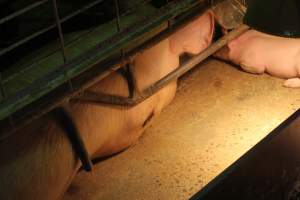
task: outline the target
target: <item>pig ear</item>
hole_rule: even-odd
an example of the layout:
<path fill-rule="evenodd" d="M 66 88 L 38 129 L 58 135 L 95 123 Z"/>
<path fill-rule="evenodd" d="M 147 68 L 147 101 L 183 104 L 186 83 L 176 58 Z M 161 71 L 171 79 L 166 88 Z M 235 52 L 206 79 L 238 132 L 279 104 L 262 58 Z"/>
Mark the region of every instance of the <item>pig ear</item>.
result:
<path fill-rule="evenodd" d="M 203 20 L 202 28 L 203 26 L 203 34 L 204 40 L 207 46 L 210 45 L 213 37 L 214 31 L 215 26 L 214 15 L 212 11 L 213 10 L 209 10 L 201 17 L 205 18 Z"/>

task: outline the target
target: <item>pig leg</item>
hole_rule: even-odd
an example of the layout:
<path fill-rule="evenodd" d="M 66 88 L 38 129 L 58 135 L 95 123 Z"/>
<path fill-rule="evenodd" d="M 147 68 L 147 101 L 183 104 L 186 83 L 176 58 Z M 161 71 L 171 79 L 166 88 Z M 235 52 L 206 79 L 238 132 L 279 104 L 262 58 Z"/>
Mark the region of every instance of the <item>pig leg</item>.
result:
<path fill-rule="evenodd" d="M 287 80 L 286 80 L 283 85 L 284 87 L 293 88 L 300 88 L 300 78 L 292 78 Z"/>
<path fill-rule="evenodd" d="M 240 65 L 243 70 L 250 73 L 255 74 L 263 74 L 265 70 L 265 67 L 263 66 L 253 66 L 249 64 L 246 64 L 246 62 L 243 62 L 239 63 L 234 63 Z M 221 49 L 222 50 L 217 51 L 214 55 L 215 57 L 225 61 L 232 61 L 229 56 L 229 50 L 228 46 L 226 46 Z"/>
<path fill-rule="evenodd" d="M 265 71 L 265 67 L 261 66 L 253 66 L 246 64 L 242 62 L 242 63 L 239 64 L 244 71 L 254 74 L 263 74 Z"/>

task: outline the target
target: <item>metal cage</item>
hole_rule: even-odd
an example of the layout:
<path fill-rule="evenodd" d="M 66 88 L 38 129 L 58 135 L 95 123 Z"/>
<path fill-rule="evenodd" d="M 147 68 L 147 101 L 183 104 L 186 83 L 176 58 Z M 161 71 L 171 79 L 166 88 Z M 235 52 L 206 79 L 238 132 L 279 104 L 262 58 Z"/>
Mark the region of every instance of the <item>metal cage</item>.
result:
<path fill-rule="evenodd" d="M 22 70 L 10 77 L 6 77 L 0 74 L 1 99 L 0 104 L 0 139 L 4 139 L 19 128 L 62 104 L 67 103 L 71 100 L 99 103 L 111 103 L 126 106 L 136 105 L 153 94 L 173 79 L 177 78 L 226 44 L 229 40 L 247 29 L 247 27 L 243 27 L 221 39 L 201 54 L 192 58 L 175 71 L 155 83 L 144 91 L 133 91 L 130 97 L 124 98 L 103 94 L 93 94 L 85 92 L 85 89 L 122 67 L 130 73 L 130 57 L 137 52 L 154 44 L 167 36 L 179 27 L 191 20 L 205 10 L 225 0 L 210 1 L 204 0 L 182 0 L 164 1 L 159 5 L 154 5 L 153 1 L 147 0 L 139 0 L 129 8 L 121 11 L 118 0 L 109 1 L 114 7 L 114 17 L 102 26 L 94 26 L 91 32 L 102 33 L 105 37 L 93 39 L 91 44 L 87 47 L 81 44 L 86 44 L 84 39 L 90 39 L 92 34 L 86 34 L 71 44 L 75 44 L 72 49 L 70 44 L 66 45 L 66 36 L 63 32 L 64 23 L 83 12 L 105 1 L 96 0 L 84 5 L 65 16 L 61 17 L 58 5 L 56 0 L 51 0 L 51 5 L 53 11 L 54 21 L 52 25 L 43 28 L 7 47 L 0 49 L 0 55 L 4 55 L 21 45 L 52 29 L 57 29 L 60 48 L 56 52 L 56 57 L 45 64 L 37 60 L 30 69 L 36 67 L 37 71 L 42 67 L 46 72 L 38 76 L 34 76 L 28 81 L 23 81 L 26 71 Z M 0 19 L 0 25 L 48 2 L 48 0 L 40 0 Z M 75 54 L 70 56 L 70 52 L 77 50 Z M 62 64 L 56 61 L 61 60 Z M 53 70 L 48 71 L 48 67 Z"/>

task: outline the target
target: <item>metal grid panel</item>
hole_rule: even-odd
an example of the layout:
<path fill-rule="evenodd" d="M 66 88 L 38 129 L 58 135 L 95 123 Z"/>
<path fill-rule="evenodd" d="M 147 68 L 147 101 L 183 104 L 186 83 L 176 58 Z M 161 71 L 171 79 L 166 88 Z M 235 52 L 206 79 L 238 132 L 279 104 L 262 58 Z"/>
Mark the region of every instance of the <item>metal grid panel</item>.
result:
<path fill-rule="evenodd" d="M 121 52 L 121 55 L 129 52 L 124 52 L 123 47 L 127 42 L 132 40 L 157 27 L 162 23 L 167 21 L 175 17 L 196 6 L 207 4 L 207 1 L 186 0 L 184 1 L 174 1 L 159 9 L 149 16 L 146 16 L 129 27 L 121 29 L 120 22 L 121 19 L 119 10 L 117 5 L 115 22 L 119 32 L 107 40 L 97 45 L 93 48 L 74 59 L 69 60 L 66 54 L 61 53 L 66 63 L 52 73 L 47 75 L 46 79 L 40 79 L 35 81 L 23 90 L 14 95 L 10 96 L 5 95 L 5 89 L 1 83 L 2 87 L 1 88 L 3 99 L 0 105 L 1 122 L 6 123 L 8 118 L 11 123 L 12 127 L 14 127 L 13 122 L 14 121 L 9 115 L 19 110 L 25 106 L 35 101 L 67 80 L 69 93 L 73 96 L 82 90 L 82 86 L 73 88 L 72 78 L 86 70 L 96 62 L 104 58 L 108 58 L 109 52 L 113 50 Z M 56 22 L 56 26 L 60 32 L 61 52 L 64 52 L 64 36 L 61 31 L 61 23 L 64 21 L 60 18 L 55 0 L 53 0 L 53 6 Z M 51 109 L 56 103 L 47 106 L 44 112 Z M 144 5 L 149 1 L 143 1 Z M 116 6 L 118 2 L 114 1 Z M 16 120 L 18 124 L 20 120 Z M 120 14 L 123 16 L 124 13 Z"/>
<path fill-rule="evenodd" d="M 56 27 L 58 31 L 58 33 L 60 44 L 60 50 L 64 63 L 67 63 L 68 58 L 65 47 L 65 43 L 64 34 L 62 30 L 62 24 L 82 13 L 89 9 L 90 9 L 105 1 L 103 0 L 96 0 L 89 2 L 81 7 L 80 9 L 72 11 L 71 13 L 63 17 L 60 16 L 59 9 L 57 2 L 57 0 L 51 0 L 50 3 L 52 4 L 54 17 L 55 21 L 50 25 L 36 31 L 29 35 L 24 37 L 13 43 L 3 48 L 0 48 L 0 56 L 4 55 L 8 53 L 22 45 L 31 41 L 35 39 L 39 36 Z M 15 18 L 20 16 L 25 13 L 34 12 L 33 8 L 34 9 L 50 1 L 47 0 L 40 0 L 42 1 L 37 1 L 0 19 L 0 24 L 8 23 Z M 127 9 L 120 12 L 119 4 L 119 0 L 108 0 L 105 2 L 113 2 L 116 16 L 114 17 L 119 33 L 121 30 L 120 24 L 121 16 L 119 15 L 125 15 L 134 10 L 137 5 L 133 3 L 133 5 Z M 8 96 L 6 90 L 4 82 L 5 76 L 4 78 L 0 71 L 0 83 L 1 95 L 0 102 L 4 102 Z M 67 78 L 69 82 L 70 90 L 72 90 L 72 83 L 68 76 L 66 72 L 63 72 Z M 139 0 L 139 5 L 148 3 L 151 0 Z M 9 5 L 8 1 L 4 1 L 3 5 Z M 132 2 L 131 0 L 127 2 Z"/>

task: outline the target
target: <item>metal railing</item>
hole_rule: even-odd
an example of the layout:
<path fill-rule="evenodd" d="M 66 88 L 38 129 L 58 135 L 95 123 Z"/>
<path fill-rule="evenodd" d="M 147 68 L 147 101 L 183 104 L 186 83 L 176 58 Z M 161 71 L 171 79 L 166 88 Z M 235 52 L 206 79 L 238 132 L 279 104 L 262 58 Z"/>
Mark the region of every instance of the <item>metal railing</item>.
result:
<path fill-rule="evenodd" d="M 30 117 L 24 117 L 28 111 L 22 112 L 21 116 L 18 114 L 11 116 L 25 106 L 30 104 L 34 101 L 28 98 L 34 90 L 34 98 L 41 98 L 41 96 L 37 96 L 36 92 L 38 88 L 43 88 L 47 87 L 48 83 L 58 79 L 54 78 L 60 74 L 67 78 L 63 82 L 69 82 L 69 92 L 66 91 L 66 93 L 78 94 L 87 87 L 85 84 L 79 87 L 77 83 L 75 89 L 71 80 L 71 79 L 66 76 L 68 71 L 84 62 L 92 63 L 89 61 L 95 59 L 97 55 L 106 55 L 106 52 L 112 50 L 112 48 L 120 49 L 121 58 L 120 63 L 126 57 L 137 49 L 136 47 L 132 50 L 124 52 L 122 45 L 130 38 L 135 38 L 144 33 L 156 27 L 163 22 L 167 22 L 168 20 L 178 16 L 179 13 L 183 14 L 185 10 L 199 6 L 197 9 L 201 9 L 208 5 L 205 1 L 185 0 L 183 1 L 174 1 L 159 9 L 149 16 L 148 15 L 129 25 L 129 27 L 121 27 L 121 17 L 125 12 L 120 15 L 118 6 L 115 1 L 116 6 L 115 7 L 116 10 L 115 23 L 118 28 L 119 34 L 113 35 L 107 39 L 88 50 L 83 52 L 78 56 L 70 60 L 66 57 L 67 62 L 59 67 L 57 69 L 41 79 L 36 80 L 27 87 L 12 95 L 3 97 L 0 105 L 1 107 L 1 123 L 7 121 L 8 118 L 13 118 L 17 125 L 19 126 L 20 120 L 27 123 L 43 113 L 44 113 L 58 103 L 51 103 L 45 110 L 37 109 L 40 110 L 40 114 L 39 114 L 34 111 L 30 111 L 29 113 L 34 113 L 35 117 L 30 114 Z M 2 77 L 0 85 L 2 91 L 5 91 Z M 107 75 L 116 69 L 113 69 L 103 73 Z M 63 84 L 61 83 L 55 83 L 53 87 L 57 87 L 57 84 Z M 146 0 L 141 3 L 147 3 L 150 1 Z M 169 25 L 173 26 L 173 21 Z M 5 126 L 4 130 L 7 130 L 6 124 Z M 63 22 L 62 18 L 59 22 Z M 26 103 L 22 103 L 25 99 Z M 35 107 L 31 109 L 36 109 L 36 105 Z M 13 130 L 8 132 L 15 132 Z M 5 134 L 1 136 L 6 137 Z M 57 20 L 59 21 L 59 15 Z M 157 38 L 160 38 L 159 34 Z M 120 58 L 116 58 L 117 61 Z M 110 68 L 114 68 L 112 65 Z M 74 78 L 72 75 L 72 81 Z M 13 125 L 10 129 L 14 127 Z M 44 94 L 45 92 L 40 93 Z M 103 78 L 102 76 L 98 76 Z"/>
<path fill-rule="evenodd" d="M 65 40 L 64 35 L 62 29 L 62 24 L 84 12 L 89 9 L 90 9 L 105 1 L 103 0 L 95 0 L 84 5 L 80 8 L 61 18 L 59 12 L 58 7 L 57 0 L 52 0 L 53 14 L 55 18 L 55 22 L 54 23 L 35 32 L 6 47 L 0 49 L 0 57 L 8 53 L 22 45 L 32 40 L 56 27 L 58 31 L 59 38 L 60 44 L 60 50 L 65 65 L 68 59 L 65 48 Z M 38 7 L 50 1 L 48 0 L 40 0 L 29 5 L 0 19 L 0 25 L 5 23 L 9 23 L 9 21 L 27 12 L 29 12 Z M 119 0 L 110 0 L 114 1 L 115 7 L 114 5 L 116 15 L 115 18 L 117 28 L 119 33 L 121 30 L 121 21 L 119 4 Z M 0 102 L 4 101 L 7 97 L 7 96 L 3 81 L 5 80 L 0 71 L 0 89 L 1 93 Z M 70 91 L 73 90 L 72 83 L 71 79 L 70 79 L 65 71 L 65 75 L 68 81 Z M 134 7 L 125 11 L 124 14 L 129 13 Z M 143 4 L 147 3 L 151 0 L 146 0 L 141 3 Z M 13 118 L 10 116 L 11 120 Z"/>
<path fill-rule="evenodd" d="M 57 0 L 52 0 L 53 11 L 55 19 L 55 23 L 30 35 L 19 41 L 5 48 L 0 51 L 0 56 L 9 52 L 21 45 L 56 27 L 57 28 L 60 44 L 60 49 L 61 55 L 63 59 L 64 65 L 61 66 L 64 68 L 64 75 L 68 81 L 69 90 L 72 92 L 73 90 L 73 84 L 67 73 L 65 66 L 68 60 L 66 52 L 64 35 L 62 29 L 62 23 L 74 17 L 79 14 L 103 1 L 104 0 L 96 0 L 70 14 L 62 19 L 60 17 L 58 9 Z M 89 172 L 92 168 L 92 163 L 82 139 L 79 133 L 72 135 L 74 131 L 67 134 L 74 148 L 82 162 L 84 168 Z M 5 17 L 0 20 L 0 25 L 13 19 L 18 16 L 35 8 L 49 1 L 47 0 L 43 0 L 34 3 Z M 120 32 L 121 28 L 119 2 L 118 0 L 114 0 L 115 5 L 116 21 L 118 32 Z M 0 87 L 1 101 L 6 101 L 7 96 L 3 82 L 2 75 L 0 71 Z M 12 129 L 16 129 L 16 126 L 13 120 L 12 114 L 7 118 L 9 118 L 9 122 Z M 123 55 L 123 50 L 121 50 L 121 51 Z"/>
<path fill-rule="evenodd" d="M 168 20 L 168 28 L 140 46 L 146 46 L 154 43 L 166 37 L 183 24 L 180 23 L 186 23 L 199 14 L 199 8 L 207 9 L 211 5 L 211 1 L 203 1 L 203 4 L 199 5 L 199 2 L 194 4 L 192 0 L 184 0 L 191 4 L 190 11 L 191 16 L 185 16 L 184 19 L 175 25 L 172 21 L 177 16 L 172 11 L 167 9 L 172 8 L 181 14 L 185 13 L 181 6 L 177 6 L 182 2 L 178 1 L 163 9 L 159 10 L 162 16 L 150 16 L 150 20 L 146 18 L 129 27 L 128 29 L 121 27 L 121 17 L 119 5 L 119 0 L 114 0 L 114 7 L 116 15 L 114 19 L 117 29 L 117 35 L 107 40 L 84 52 L 77 57 L 69 61 L 66 52 L 64 35 L 62 29 L 62 23 L 103 1 L 104 0 L 97 0 L 87 5 L 65 17 L 61 19 L 58 11 L 57 0 L 52 0 L 53 7 L 53 11 L 55 18 L 55 24 L 41 30 L 1 51 L 0 55 L 8 52 L 22 44 L 55 27 L 57 28 L 60 44 L 60 51 L 64 62 L 56 72 L 50 74 L 45 80 L 37 80 L 26 88 L 15 95 L 8 99 L 3 82 L 3 78 L 0 72 L 0 93 L 5 105 L 11 105 L 11 100 L 15 101 L 19 104 L 22 99 L 26 99 L 27 96 L 31 91 L 36 89 L 35 85 L 43 84 L 48 81 L 52 81 L 59 73 L 65 77 L 64 82 L 68 84 L 61 97 L 46 101 L 36 107 L 28 109 L 22 116 L 14 120 L 12 114 L 8 115 L 7 119 L 10 125 L 9 129 L 5 127 L 7 131 L 0 135 L 0 141 L 6 138 L 13 133 L 16 129 L 21 127 L 29 123 L 33 120 L 61 105 L 65 103 L 68 104 L 70 99 L 101 104 L 105 103 L 126 106 L 133 106 L 148 98 L 171 81 L 179 77 L 222 47 L 230 40 L 249 28 L 243 25 L 218 41 L 200 54 L 191 58 L 188 62 L 184 63 L 177 69 L 151 85 L 151 86 L 142 91 L 137 91 L 136 88 L 135 78 L 131 73 L 132 70 L 129 62 L 123 59 L 127 57 L 132 57 L 136 52 L 141 50 L 140 47 L 135 47 L 129 51 L 122 46 L 123 42 L 124 34 L 128 34 L 131 30 L 136 38 L 141 32 L 146 31 L 165 20 Z M 69 68 L 91 58 L 101 51 L 113 41 L 117 43 L 116 47 L 120 50 L 120 58 L 115 59 L 119 62 L 127 65 L 115 67 L 112 65 L 101 74 L 101 78 L 95 78 L 92 76 L 94 80 L 85 81 L 81 86 L 76 81 L 72 82 L 73 77 L 69 77 L 67 71 Z M 90 85 L 97 80 L 101 80 L 106 76 L 124 66 L 129 75 L 128 84 L 132 89 L 128 98 L 103 94 L 95 94 L 83 91 Z M 46 2 L 48 2 L 44 0 L 31 5 L 4 18 L 0 19 L 4 23 Z M 83 160 L 89 160 L 88 156 L 84 156 Z M 136 32 L 133 31 L 140 27 L 144 27 Z M 85 164 L 86 169 L 89 169 L 88 164 Z M 151 0 L 145 0 L 143 3 L 149 2 Z M 44 105 L 51 102 L 51 105 Z M 145 21 L 149 23 L 145 26 Z"/>
<path fill-rule="evenodd" d="M 64 17 L 60 19 L 59 12 L 58 11 L 57 2 L 56 0 L 52 0 L 52 5 L 54 9 L 54 15 L 55 19 L 59 19 L 59 20 L 54 21 L 56 22 L 52 24 L 51 25 L 41 29 L 26 37 L 3 49 L 0 52 L 0 56 L 18 47 L 23 44 L 28 42 L 52 29 L 56 27 L 59 27 L 58 24 L 61 24 L 69 20 L 78 15 L 91 8 L 104 1 L 105 0 L 96 0 L 86 5 L 79 9 Z M 43 0 L 30 5 L 23 9 L 15 12 L 1 19 L 0 20 L 0 24 L 1 24 L 8 21 L 13 19 L 20 15 L 33 9 L 49 1 L 50 0 Z"/>

